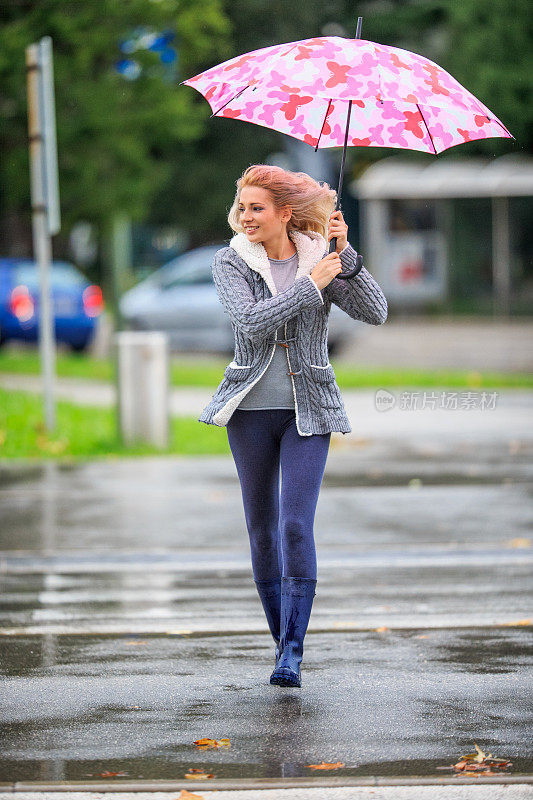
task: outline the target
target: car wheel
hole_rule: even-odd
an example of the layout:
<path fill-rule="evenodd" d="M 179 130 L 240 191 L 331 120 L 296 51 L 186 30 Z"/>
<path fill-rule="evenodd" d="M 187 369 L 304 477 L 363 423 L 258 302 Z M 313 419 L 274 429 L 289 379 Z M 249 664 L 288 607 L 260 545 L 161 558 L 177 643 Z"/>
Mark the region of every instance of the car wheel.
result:
<path fill-rule="evenodd" d="M 81 353 L 82 352 L 86 351 L 88 346 L 88 341 L 83 341 L 85 342 L 77 343 L 70 343 L 70 348 L 71 346 L 72 351 Z"/>
<path fill-rule="evenodd" d="M 335 355 L 338 351 L 339 347 L 339 343 L 336 339 L 332 341 L 328 342 L 328 351 L 329 355 Z"/>

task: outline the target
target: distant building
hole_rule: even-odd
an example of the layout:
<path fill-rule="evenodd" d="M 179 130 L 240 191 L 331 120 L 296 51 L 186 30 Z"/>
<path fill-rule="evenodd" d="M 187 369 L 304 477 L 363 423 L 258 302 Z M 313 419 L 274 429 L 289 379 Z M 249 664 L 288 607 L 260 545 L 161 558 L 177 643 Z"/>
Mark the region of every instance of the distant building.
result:
<path fill-rule="evenodd" d="M 359 200 L 361 239 L 360 248 L 369 269 L 379 281 L 388 299 L 390 310 L 507 315 L 533 313 L 533 157 L 508 154 L 495 159 L 470 158 L 435 160 L 425 165 L 394 156 L 375 163 L 350 184 L 350 192 Z"/>

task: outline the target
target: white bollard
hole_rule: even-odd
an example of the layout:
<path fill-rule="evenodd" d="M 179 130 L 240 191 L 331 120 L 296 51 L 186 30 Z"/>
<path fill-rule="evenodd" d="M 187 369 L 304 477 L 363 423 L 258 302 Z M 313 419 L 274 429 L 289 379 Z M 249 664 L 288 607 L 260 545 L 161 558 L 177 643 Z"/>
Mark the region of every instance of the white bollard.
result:
<path fill-rule="evenodd" d="M 167 334 L 161 332 L 123 331 L 115 334 L 115 339 L 118 351 L 118 392 L 120 429 L 123 442 L 128 445 L 138 441 L 142 441 L 161 447 L 167 447 L 169 434 L 169 367 Z"/>

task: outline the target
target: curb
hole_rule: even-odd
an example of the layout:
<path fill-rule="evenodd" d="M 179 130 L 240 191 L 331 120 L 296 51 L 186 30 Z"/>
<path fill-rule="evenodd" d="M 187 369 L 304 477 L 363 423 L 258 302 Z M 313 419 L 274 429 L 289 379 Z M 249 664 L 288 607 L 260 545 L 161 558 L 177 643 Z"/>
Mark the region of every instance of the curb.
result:
<path fill-rule="evenodd" d="M 309 780 L 305 778 L 223 779 L 207 781 L 167 780 L 125 781 L 104 782 L 66 781 L 49 782 L 35 781 L 18 781 L 10 783 L 0 783 L 0 791 L 15 793 L 20 792 L 107 792 L 111 793 L 124 792 L 172 792 L 186 789 L 190 791 L 241 790 L 308 788 L 413 786 L 490 785 L 533 784 L 533 774 L 522 775 L 507 775 L 468 777 L 462 775 L 445 777 L 411 777 L 393 776 L 387 777 L 377 776 L 333 778 Z"/>

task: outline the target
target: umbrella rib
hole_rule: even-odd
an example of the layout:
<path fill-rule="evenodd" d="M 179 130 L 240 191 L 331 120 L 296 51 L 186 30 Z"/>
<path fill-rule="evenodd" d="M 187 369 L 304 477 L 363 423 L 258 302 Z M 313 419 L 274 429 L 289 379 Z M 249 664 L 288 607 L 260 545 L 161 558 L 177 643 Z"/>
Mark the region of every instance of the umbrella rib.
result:
<path fill-rule="evenodd" d="M 220 111 L 224 109 L 227 105 L 242 94 L 251 84 L 246 85 L 241 91 L 231 98 L 222 106 L 213 113 L 210 118 L 217 115 Z M 292 44 L 290 48 L 280 56 L 277 59 L 274 63 L 280 60 L 299 44 L 299 41 Z M 271 69 L 273 68 L 271 65 Z"/>
<path fill-rule="evenodd" d="M 249 88 L 250 84 L 246 86 L 235 95 L 232 97 L 223 105 L 215 112 L 212 114 L 210 118 L 211 118 L 216 115 L 231 102 L 238 97 L 248 88 Z"/>
<path fill-rule="evenodd" d="M 500 125 L 506 133 L 508 133 L 511 138 L 515 139 L 515 137 L 510 134 L 510 132 L 500 121 L 495 118 L 491 118 L 487 116 L 487 119 Z"/>
<path fill-rule="evenodd" d="M 429 136 L 434 150 L 434 154 L 437 156 L 438 155 L 435 147 L 434 142 L 432 137 L 428 126 L 425 120 L 424 116 L 418 103 L 416 104 L 423 121 Z"/>
<path fill-rule="evenodd" d="M 503 123 L 500 122 L 497 118 L 488 116 L 487 111 L 480 108 L 478 110 L 479 115 L 486 116 L 487 121 L 491 121 L 499 125 L 511 138 L 515 139 L 515 138 L 506 127 Z"/>
<path fill-rule="evenodd" d="M 316 146 L 315 147 L 315 152 L 317 152 L 318 147 L 319 143 L 323 130 L 325 126 L 329 111 L 332 101 L 330 98 L 324 119 L 317 142 Z"/>

